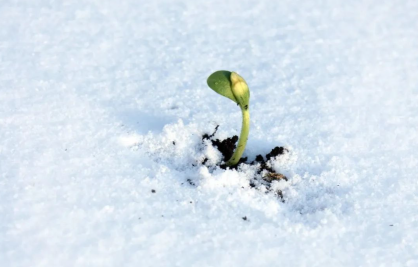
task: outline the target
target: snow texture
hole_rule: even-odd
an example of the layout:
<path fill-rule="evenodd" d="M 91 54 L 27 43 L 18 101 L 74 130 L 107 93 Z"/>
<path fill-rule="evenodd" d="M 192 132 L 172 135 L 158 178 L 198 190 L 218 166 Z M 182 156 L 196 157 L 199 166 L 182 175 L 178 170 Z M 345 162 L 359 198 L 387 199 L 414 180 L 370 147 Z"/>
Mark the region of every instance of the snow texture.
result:
<path fill-rule="evenodd" d="M 200 266 L 418 266 L 418 1 L 367 0 L 363 1 L 240 0 L 214 1 L 160 0 L 156 1 L 112 0 L 1 0 L 0 6 L 0 265 L 5 267 L 30 266 Z M 231 101 L 216 94 L 205 85 L 208 74 L 221 69 L 236 71 L 246 79 L 251 91 L 251 130 L 245 154 L 251 161 L 258 153 L 267 154 L 274 146 L 286 146 L 291 152 L 274 160 L 272 167 L 290 177 L 288 182 L 277 182 L 272 186 L 283 191 L 285 203 L 274 194 L 248 186 L 255 169 L 245 166 L 237 171 L 197 165 L 207 156 L 209 165 L 218 164 L 222 156 L 207 142 L 202 143 L 201 136 L 220 125 L 216 138 L 224 138 L 239 133 L 241 120 L 239 108 Z"/>

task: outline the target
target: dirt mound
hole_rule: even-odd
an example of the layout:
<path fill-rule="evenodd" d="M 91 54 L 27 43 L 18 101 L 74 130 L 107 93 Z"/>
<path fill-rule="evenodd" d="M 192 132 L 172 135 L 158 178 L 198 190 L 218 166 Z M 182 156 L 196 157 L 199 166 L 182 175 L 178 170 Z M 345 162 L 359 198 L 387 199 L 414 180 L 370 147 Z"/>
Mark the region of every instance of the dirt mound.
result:
<path fill-rule="evenodd" d="M 280 173 L 275 172 L 269 163 L 271 160 L 290 151 L 283 147 L 276 146 L 268 153 L 264 156 L 260 154 L 256 156 L 254 161 L 248 162 L 247 157 L 241 158 L 238 164 L 231 167 L 224 164 L 218 166 L 223 169 L 231 168 L 232 169 L 236 169 L 243 164 L 252 165 L 257 167 L 257 174 L 262 174 L 261 177 L 262 181 L 258 181 L 260 176 L 254 177 L 250 182 L 250 186 L 255 187 L 257 182 L 260 182 L 270 189 L 271 183 L 276 180 L 283 180 L 288 181 L 287 177 Z M 228 161 L 231 157 L 236 147 L 236 144 L 238 140 L 238 136 L 229 137 L 223 140 L 215 139 L 214 136 L 219 126 L 219 124 L 211 135 L 205 133 L 202 137 L 202 141 L 209 140 L 216 149 L 222 154 L 223 158 L 223 162 Z M 206 157 L 202 162 L 204 166 L 207 162 Z M 282 198 L 282 194 L 280 191 L 276 193 Z"/>

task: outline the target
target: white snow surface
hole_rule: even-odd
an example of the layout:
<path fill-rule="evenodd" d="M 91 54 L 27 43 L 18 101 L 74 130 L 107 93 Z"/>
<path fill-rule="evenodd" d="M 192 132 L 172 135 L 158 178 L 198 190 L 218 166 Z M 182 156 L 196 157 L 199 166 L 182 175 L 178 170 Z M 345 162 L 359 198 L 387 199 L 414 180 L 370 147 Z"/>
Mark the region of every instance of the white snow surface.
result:
<path fill-rule="evenodd" d="M 1 0 L 0 6 L 0 266 L 200 266 L 418 266 L 418 0 L 397 1 L 381 0 L 352 1 L 250 0 L 204 1 L 168 0 L 146 1 L 124 0 Z M 220 163 L 220 154 L 207 142 L 202 145 L 201 136 L 220 125 L 216 138 L 223 138 L 240 133 L 241 113 L 233 102 L 214 93 L 206 84 L 207 76 L 219 69 L 236 71 L 246 79 L 251 91 L 251 128 L 245 156 L 252 160 L 258 154 L 267 154 L 274 146 L 286 146 L 291 152 L 273 161 L 273 168 L 289 177 L 289 182 L 274 183 L 274 188 L 283 190 L 285 203 L 272 193 L 248 186 L 255 169 L 245 166 L 237 171 L 206 167 L 195 164 L 206 156 L 211 164 Z"/>

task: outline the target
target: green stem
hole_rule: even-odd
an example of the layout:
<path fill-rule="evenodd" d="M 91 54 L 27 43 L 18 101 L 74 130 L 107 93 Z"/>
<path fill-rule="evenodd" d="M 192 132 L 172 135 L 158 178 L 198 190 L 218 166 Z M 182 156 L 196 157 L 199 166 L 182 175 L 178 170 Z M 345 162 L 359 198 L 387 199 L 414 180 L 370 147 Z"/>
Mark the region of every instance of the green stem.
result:
<path fill-rule="evenodd" d="M 236 165 L 239 161 L 245 149 L 247 140 L 248 139 L 250 124 L 250 116 L 249 111 L 247 105 L 247 109 L 243 108 L 241 108 L 242 114 L 242 125 L 241 132 L 237 147 L 236 148 L 232 156 L 225 165 L 232 166 Z"/>

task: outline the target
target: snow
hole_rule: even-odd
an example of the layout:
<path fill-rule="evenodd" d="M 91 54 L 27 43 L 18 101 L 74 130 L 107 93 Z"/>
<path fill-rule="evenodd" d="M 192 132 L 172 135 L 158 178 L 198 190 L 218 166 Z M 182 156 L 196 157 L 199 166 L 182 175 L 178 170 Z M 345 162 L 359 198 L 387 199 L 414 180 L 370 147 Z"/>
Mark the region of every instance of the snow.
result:
<path fill-rule="evenodd" d="M 90 1 L 2 0 L 0 7 L 0 266 L 330 266 L 418 266 L 418 20 L 418 2 L 413 0 L 397 1 L 282 1 L 250 0 L 210 1 L 160 0 L 156 1 L 110 0 Z M 272 186 L 283 191 L 285 202 L 281 202 L 275 194 L 249 187 L 248 182 L 255 169 L 243 166 L 239 171 L 192 165 L 206 156 L 212 165 L 220 162 L 220 154 L 207 142 L 202 144 L 201 136 L 220 125 L 216 138 L 224 138 L 239 133 L 241 120 L 239 108 L 231 101 L 216 94 L 205 85 L 207 76 L 219 69 L 236 71 L 245 78 L 250 88 L 251 131 L 244 155 L 252 159 L 258 154 L 267 154 L 274 146 L 286 146 L 291 152 L 273 161 L 273 167 L 289 177 L 289 182 L 277 182 Z"/>

